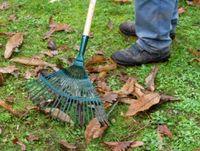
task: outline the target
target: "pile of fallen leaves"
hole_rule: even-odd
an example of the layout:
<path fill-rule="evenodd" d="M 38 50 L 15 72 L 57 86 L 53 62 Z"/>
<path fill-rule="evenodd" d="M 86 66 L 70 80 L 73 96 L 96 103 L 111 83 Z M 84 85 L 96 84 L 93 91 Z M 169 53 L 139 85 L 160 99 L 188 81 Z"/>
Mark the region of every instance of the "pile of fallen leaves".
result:
<path fill-rule="evenodd" d="M 138 83 L 136 78 L 129 76 L 123 73 L 119 76 L 122 82 L 124 81 L 125 83 L 122 88 L 116 91 L 112 91 L 110 87 L 109 87 L 107 83 L 106 78 L 110 74 L 114 74 L 114 72 L 117 67 L 117 65 L 109 59 L 106 59 L 103 55 L 97 54 L 90 59 L 87 63 L 87 68 L 89 72 L 94 73 L 91 76 L 91 80 L 96 84 L 96 88 L 99 93 L 104 104 L 105 108 L 109 108 L 117 103 L 124 103 L 129 105 L 128 111 L 124 115 L 124 117 L 128 117 L 133 116 L 149 109 L 155 105 L 159 105 L 165 102 L 179 100 L 175 97 L 166 95 L 155 91 L 156 89 L 155 80 L 158 70 L 157 66 L 153 67 L 151 72 L 145 80 L 145 87 Z M 110 127 L 108 125 L 102 126 L 97 120 L 93 118 L 86 128 L 85 134 L 86 142 L 89 143 L 93 139 L 98 138 L 103 136 L 104 131 Z M 127 142 L 104 142 L 114 150 L 118 149 L 119 150 L 130 148 L 135 146 L 139 143 L 139 147 L 144 143 L 140 142 L 136 142 L 129 141 Z"/>

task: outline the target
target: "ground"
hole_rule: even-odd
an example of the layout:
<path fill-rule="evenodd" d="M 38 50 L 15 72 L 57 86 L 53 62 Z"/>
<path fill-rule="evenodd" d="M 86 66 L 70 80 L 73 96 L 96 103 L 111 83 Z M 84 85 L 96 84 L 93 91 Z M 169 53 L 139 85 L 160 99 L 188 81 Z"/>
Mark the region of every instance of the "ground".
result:
<path fill-rule="evenodd" d="M 186 12 L 181 15 L 176 38 L 172 45 L 171 52 L 171 58 L 168 63 L 157 64 L 160 69 L 156 81 L 157 91 L 162 92 L 179 97 L 180 101 L 173 103 L 168 103 L 155 107 L 149 111 L 137 115 L 132 118 L 125 118 L 121 115 L 128 109 L 126 105 L 118 105 L 111 115 L 112 124 L 105 134 L 103 138 L 94 140 L 86 147 L 84 137 L 84 129 L 70 126 L 49 118 L 43 114 L 36 111 L 32 111 L 25 117 L 21 119 L 13 116 L 0 107 L 0 127 L 4 130 L 0 136 L 0 150 L 5 151 L 21 150 L 19 146 L 13 144 L 12 139 L 18 138 L 27 145 L 27 150 L 45 151 L 43 150 L 54 151 L 60 149 L 58 142 L 63 139 L 71 143 L 78 143 L 83 145 L 89 151 L 99 151 L 108 150 L 101 143 L 107 141 L 137 140 L 142 141 L 146 144 L 136 150 L 147 150 L 156 151 L 160 145 L 158 139 L 156 129 L 159 124 L 166 123 L 173 134 L 173 140 L 165 137 L 163 141 L 163 150 L 184 151 L 193 151 L 200 148 L 200 72 L 199 63 L 191 61 L 195 58 L 188 50 L 191 49 L 196 50 L 200 49 L 200 20 L 199 22 L 200 10 L 198 7 L 187 6 L 184 1 L 180 1 L 179 5 L 185 8 Z M 70 24 L 75 30 L 75 32 L 68 34 L 64 32 L 55 33 L 52 38 L 58 45 L 67 44 L 71 49 L 70 53 L 66 52 L 58 55 L 58 57 L 67 57 L 74 56 L 77 51 L 73 50 L 74 46 L 79 44 L 85 19 L 88 3 L 78 0 L 65 0 L 49 4 L 48 0 L 37 1 L 23 0 L 8 0 L 11 4 L 11 8 L 1 12 L 0 22 L 6 25 L 0 28 L 0 32 L 16 32 L 16 31 L 25 33 L 25 39 L 23 45 L 20 49 L 20 53 L 15 53 L 15 56 L 33 56 L 46 49 L 47 42 L 42 40 L 43 35 L 48 29 L 48 18 L 52 15 L 57 22 L 62 22 Z M 119 34 L 118 29 L 118 25 L 122 22 L 128 20 L 133 20 L 133 5 L 129 4 L 121 5 L 110 0 L 104 1 L 98 1 L 92 28 L 94 36 L 89 43 L 86 58 L 90 58 L 97 50 L 103 50 L 108 58 L 114 52 L 119 49 L 125 48 L 133 43 L 136 40 L 132 38 L 129 39 Z M 0 100 L 4 100 L 11 95 L 15 97 L 14 108 L 22 110 L 28 105 L 32 105 L 31 101 L 26 98 L 27 94 L 24 87 L 26 82 L 23 77 L 23 73 L 28 69 L 22 65 L 17 65 L 20 69 L 20 74 L 18 78 L 7 74 L 5 86 L 0 87 Z M 136 67 L 123 68 L 119 67 L 116 72 L 111 74 L 108 81 L 112 89 L 116 89 L 120 88 L 122 84 L 116 75 L 117 72 L 122 71 L 127 73 L 131 76 L 137 77 L 140 83 L 143 84 L 145 79 L 154 64 L 149 64 Z M 0 49 L 0 66 L 5 66 L 13 63 L 3 58 L 4 47 Z M 31 133 L 40 137 L 39 141 L 33 142 L 28 142 L 25 137 Z M 113 22 L 115 28 L 111 31 L 106 27 L 109 19 Z M 8 17 L 12 14 L 16 14 L 18 20 L 14 22 L 9 22 Z M 6 45 L 7 37 L 0 37 L 0 43 Z M 48 62 L 55 62 L 56 59 L 53 59 Z"/>

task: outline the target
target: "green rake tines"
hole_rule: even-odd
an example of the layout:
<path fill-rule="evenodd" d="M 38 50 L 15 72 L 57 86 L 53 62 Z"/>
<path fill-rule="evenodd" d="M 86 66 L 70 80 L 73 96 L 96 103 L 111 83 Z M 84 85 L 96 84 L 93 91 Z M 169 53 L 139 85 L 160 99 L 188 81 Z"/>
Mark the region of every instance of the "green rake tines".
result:
<path fill-rule="evenodd" d="M 107 116 L 104 110 L 103 105 L 92 84 L 85 70 L 84 65 L 84 55 L 89 37 L 90 28 L 96 2 L 96 0 L 91 0 L 85 27 L 84 32 L 82 39 L 79 53 L 76 58 L 72 66 L 66 69 L 63 69 L 48 75 L 41 73 L 38 80 L 32 80 L 28 85 L 30 99 L 36 104 L 40 107 L 44 109 L 46 108 L 51 109 L 51 112 L 56 109 L 59 109 L 58 115 L 62 112 L 66 113 L 66 117 L 68 115 L 73 119 L 73 121 L 82 125 L 89 122 L 92 118 L 96 117 L 98 121 L 102 124 L 108 124 Z"/>

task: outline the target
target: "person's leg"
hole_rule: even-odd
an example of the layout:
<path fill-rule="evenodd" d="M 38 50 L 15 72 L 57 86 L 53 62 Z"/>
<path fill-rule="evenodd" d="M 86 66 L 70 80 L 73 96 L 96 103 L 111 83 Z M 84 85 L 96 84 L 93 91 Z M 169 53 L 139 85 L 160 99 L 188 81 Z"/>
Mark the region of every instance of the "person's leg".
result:
<path fill-rule="evenodd" d="M 169 51 L 171 42 L 170 33 L 171 29 L 172 31 L 172 20 L 174 15 L 174 11 L 177 6 L 177 0 L 135 0 L 135 4 L 136 20 L 135 19 L 136 32 L 138 39 L 136 43 L 129 48 L 121 51 L 118 51 L 112 55 L 112 59 L 119 64 L 124 65 L 138 65 L 151 62 L 157 62 L 166 61 L 169 57 Z M 175 23 L 174 26 L 175 28 Z"/>
<path fill-rule="evenodd" d="M 175 36 L 177 24 L 178 24 L 178 20 L 179 16 L 178 11 L 178 0 L 176 0 L 176 2 L 173 14 L 171 22 L 172 26 L 171 33 L 171 35 Z"/>
<path fill-rule="evenodd" d="M 168 51 L 171 43 L 170 32 L 172 28 L 172 24 L 171 23 L 175 7 L 176 7 L 176 1 L 178 0 L 135 0 L 136 21 L 135 23 L 136 25 L 136 33 L 138 37 L 138 39 L 136 43 L 143 49 L 151 53 L 155 53 L 160 54 L 164 53 Z"/>

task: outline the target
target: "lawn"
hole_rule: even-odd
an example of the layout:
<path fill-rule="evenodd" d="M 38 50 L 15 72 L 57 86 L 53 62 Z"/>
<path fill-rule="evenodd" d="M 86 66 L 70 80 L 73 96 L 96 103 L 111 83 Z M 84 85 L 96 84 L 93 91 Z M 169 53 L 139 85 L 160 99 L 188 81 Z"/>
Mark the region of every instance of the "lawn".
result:
<path fill-rule="evenodd" d="M 26 116 L 22 118 L 17 118 L 0 107 L 0 128 L 2 128 L 2 134 L 0 134 L 0 150 L 5 151 L 11 151 L 20 150 L 20 146 L 13 144 L 12 140 L 17 138 L 25 144 L 28 150 L 41 151 L 53 151 L 60 150 L 59 140 L 65 140 L 71 143 L 76 143 L 80 146 L 82 146 L 82 150 L 93 151 L 108 150 L 101 142 L 108 141 L 123 141 L 127 136 L 127 140 L 136 140 L 144 142 L 144 146 L 135 150 L 149 150 L 154 151 L 159 150 L 160 142 L 159 142 L 156 129 L 159 124 L 166 123 L 173 134 L 173 138 L 164 137 L 162 144 L 162 149 L 166 151 L 196 151 L 200 146 L 200 67 L 198 62 L 192 60 L 196 57 L 189 52 L 189 48 L 195 51 L 200 51 L 200 7 L 188 6 L 183 0 L 178 4 L 185 8 L 186 12 L 180 16 L 180 19 L 176 38 L 173 42 L 171 50 L 171 57 L 169 62 L 158 64 L 159 70 L 156 80 L 157 91 L 178 97 L 180 101 L 162 104 L 161 106 L 157 106 L 148 111 L 140 113 L 131 118 L 125 118 L 121 115 L 126 112 L 127 106 L 119 103 L 110 116 L 112 124 L 102 138 L 94 140 L 86 147 L 84 136 L 84 128 L 74 127 L 56 120 L 53 120 L 40 112 L 32 111 Z M 7 0 L 11 5 L 9 9 L 0 12 L 0 32 L 22 32 L 25 34 L 24 41 L 19 53 L 15 53 L 13 57 L 28 56 L 36 55 L 47 48 L 47 42 L 42 39 L 44 34 L 48 31 L 48 21 L 50 16 L 53 16 L 55 21 L 70 24 L 74 29 L 74 33 L 58 32 L 54 33 L 52 38 L 58 45 L 67 44 L 71 51 L 61 53 L 52 59 L 46 58 L 47 62 L 56 63 L 58 57 L 73 57 L 78 52 L 73 48 L 79 44 L 85 20 L 86 13 L 88 5 L 88 1 L 74 0 L 64 0 L 57 2 L 51 3 L 47 0 Z M 96 51 L 103 50 L 107 58 L 117 50 L 130 46 L 136 39 L 122 36 L 119 32 L 118 27 L 121 22 L 128 20 L 133 20 L 134 9 L 132 4 L 127 4 L 121 5 L 110 0 L 99 0 L 97 3 L 94 21 L 93 20 L 92 30 L 94 37 L 90 39 L 86 55 L 86 59 L 90 58 Z M 27 106 L 31 106 L 32 102 L 27 99 L 27 93 L 24 87 L 26 83 L 24 79 L 23 75 L 28 68 L 22 65 L 16 64 L 20 71 L 19 77 L 8 75 L 3 76 L 6 80 L 4 86 L 0 87 L 0 100 L 4 100 L 10 96 L 14 96 L 14 109 L 23 110 Z M 124 72 L 131 76 L 136 77 L 141 84 L 144 84 L 144 80 L 152 68 L 153 64 L 149 64 L 136 67 L 123 68 L 119 66 L 116 71 L 111 72 L 108 79 L 109 86 L 114 90 L 119 89 L 123 84 L 117 76 L 117 72 Z M 4 47 L 0 47 L 0 67 L 9 65 L 13 63 L 3 58 Z M 29 134 L 33 134 L 39 137 L 39 141 L 30 142 L 25 139 Z M 0 43 L 5 47 L 7 39 L 7 36 L 0 36 Z M 13 22 L 7 20 L 11 14 L 16 14 L 17 20 Z M 114 30 L 109 30 L 107 26 L 109 19 L 113 22 Z"/>

